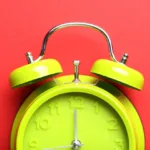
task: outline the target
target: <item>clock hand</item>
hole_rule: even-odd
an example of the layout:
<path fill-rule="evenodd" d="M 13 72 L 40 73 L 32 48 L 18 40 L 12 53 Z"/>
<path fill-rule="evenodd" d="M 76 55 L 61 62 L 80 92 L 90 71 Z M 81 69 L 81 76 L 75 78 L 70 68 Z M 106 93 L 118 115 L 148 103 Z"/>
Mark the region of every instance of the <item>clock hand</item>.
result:
<path fill-rule="evenodd" d="M 74 109 L 74 141 L 72 142 L 73 148 L 72 146 L 73 150 L 76 150 L 84 144 L 80 144 L 82 143 L 78 140 L 78 134 L 77 121 L 77 111 L 78 110 Z"/>
<path fill-rule="evenodd" d="M 73 150 L 76 150 L 80 147 L 84 145 L 82 144 L 81 143 L 78 139 L 78 135 L 77 122 L 77 111 L 75 108 L 74 113 L 74 142 L 73 140 L 72 145 L 62 146 L 60 146 L 52 148 L 46 148 L 42 150 L 55 150 L 63 148 L 73 148 Z"/>
<path fill-rule="evenodd" d="M 75 141 L 71 144 L 73 145 L 61 146 L 50 148 L 45 148 L 42 150 L 55 150 L 63 148 L 70 148 L 77 149 L 82 146 L 84 145 L 82 144 L 78 141 L 75 142 Z"/>
<path fill-rule="evenodd" d="M 74 146 L 72 145 L 69 145 L 65 146 L 60 146 L 52 148 L 45 148 L 42 150 L 55 150 L 63 148 L 72 148 Z"/>
<path fill-rule="evenodd" d="M 77 122 L 77 110 L 75 108 L 74 113 L 74 140 L 77 141 L 78 141 L 78 135 Z"/>

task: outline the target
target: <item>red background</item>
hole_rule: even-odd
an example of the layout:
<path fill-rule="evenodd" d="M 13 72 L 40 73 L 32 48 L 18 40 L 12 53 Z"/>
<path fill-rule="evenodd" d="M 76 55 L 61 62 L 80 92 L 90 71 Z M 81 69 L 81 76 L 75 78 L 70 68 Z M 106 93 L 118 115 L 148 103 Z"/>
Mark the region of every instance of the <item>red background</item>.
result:
<path fill-rule="evenodd" d="M 35 87 L 31 86 L 24 88 L 12 90 L 10 87 L 8 79 L 10 72 L 14 69 L 27 63 L 24 55 L 27 51 L 31 51 L 36 58 L 40 51 L 42 42 L 45 35 L 48 30 L 55 25 L 66 22 L 75 21 L 82 21 L 95 24 L 105 29 L 111 37 L 113 44 L 116 57 L 120 59 L 122 54 L 126 51 L 129 55 L 129 59 L 127 65 L 140 71 L 145 76 L 145 84 L 143 89 L 141 92 L 124 87 L 120 87 L 129 97 L 139 113 L 143 123 L 146 139 L 146 150 L 150 150 L 150 123 L 149 118 L 150 108 L 149 110 L 150 102 L 148 96 L 149 92 L 150 74 L 149 68 L 150 32 L 150 1 L 146 0 L 102 0 L 23 0 L 5 0 L 0 2 L 0 45 L 1 49 L 0 53 L 0 65 L 1 69 L 0 78 L 1 76 L 0 88 L 0 149 L 9 150 L 9 143 L 11 127 L 15 116 L 19 108 L 24 100 Z M 109 59 L 108 48 L 103 36 L 91 29 L 85 28 L 76 28 L 72 28 L 64 29 L 55 33 L 53 37 L 48 41 L 47 52 L 44 58 L 56 58 L 62 65 L 64 72 L 62 75 L 73 73 L 73 67 L 72 62 L 75 58 L 81 60 L 80 73 L 85 74 L 89 74 L 91 66 L 96 59 L 103 58 Z"/>

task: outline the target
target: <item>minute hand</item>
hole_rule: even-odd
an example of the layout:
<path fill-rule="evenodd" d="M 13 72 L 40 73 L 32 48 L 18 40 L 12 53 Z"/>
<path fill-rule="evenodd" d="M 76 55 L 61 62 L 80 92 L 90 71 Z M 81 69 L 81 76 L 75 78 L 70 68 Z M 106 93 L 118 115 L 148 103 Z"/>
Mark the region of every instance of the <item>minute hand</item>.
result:
<path fill-rule="evenodd" d="M 74 113 L 74 140 L 77 141 L 78 139 L 78 134 L 77 121 L 77 110 L 75 108 Z"/>

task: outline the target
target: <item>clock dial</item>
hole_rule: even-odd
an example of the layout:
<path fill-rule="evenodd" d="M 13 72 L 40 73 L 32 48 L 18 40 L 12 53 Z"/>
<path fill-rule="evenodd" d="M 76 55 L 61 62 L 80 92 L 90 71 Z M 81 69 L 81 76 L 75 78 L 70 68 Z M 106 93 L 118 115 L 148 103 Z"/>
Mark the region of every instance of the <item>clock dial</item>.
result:
<path fill-rule="evenodd" d="M 53 148 L 55 147 L 71 145 L 74 139 L 74 111 L 76 110 L 77 114 L 76 116 L 76 120 L 78 140 L 85 145 L 81 146 L 82 150 L 100 149 L 111 150 L 129 150 L 129 145 L 127 132 L 122 120 L 117 113 L 112 107 L 102 100 L 97 97 L 88 94 L 76 93 L 70 93 L 68 94 L 63 94 L 55 97 L 47 101 L 37 109 L 30 119 L 25 130 L 23 141 L 23 150 L 43 150 L 47 148 Z M 71 148 L 64 148 L 69 150 Z"/>

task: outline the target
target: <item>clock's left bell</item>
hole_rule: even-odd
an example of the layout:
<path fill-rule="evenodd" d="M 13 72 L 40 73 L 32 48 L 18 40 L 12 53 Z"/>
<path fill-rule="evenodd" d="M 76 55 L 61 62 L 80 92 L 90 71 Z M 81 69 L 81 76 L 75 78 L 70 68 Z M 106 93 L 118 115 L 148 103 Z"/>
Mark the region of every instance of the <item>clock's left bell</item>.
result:
<path fill-rule="evenodd" d="M 25 86 L 42 80 L 46 78 L 48 78 L 56 75 L 62 72 L 62 69 L 60 64 L 57 60 L 53 59 L 46 59 L 37 61 L 30 62 L 30 63 L 26 65 L 16 69 L 12 71 L 9 77 L 10 83 L 13 89 L 14 88 Z"/>

